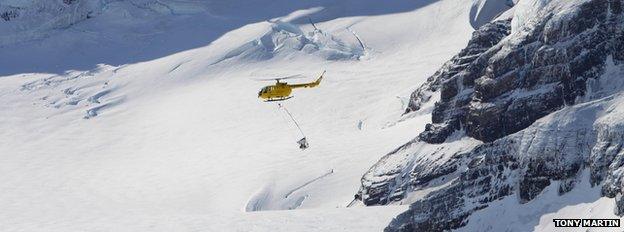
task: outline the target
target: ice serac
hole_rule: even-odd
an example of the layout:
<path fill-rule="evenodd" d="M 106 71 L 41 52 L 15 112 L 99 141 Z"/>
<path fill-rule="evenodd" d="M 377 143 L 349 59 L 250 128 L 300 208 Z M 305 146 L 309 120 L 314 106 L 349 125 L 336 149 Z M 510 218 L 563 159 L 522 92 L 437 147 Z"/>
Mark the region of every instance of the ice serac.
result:
<path fill-rule="evenodd" d="M 0 1 L 0 45 L 14 44 L 20 42 L 45 38 L 56 30 L 69 28 L 71 26 L 91 18 L 96 17 L 116 4 L 126 4 L 131 5 L 138 9 L 142 9 L 157 14 L 186 14 L 201 11 L 203 6 L 197 1 L 148 0 L 117 1 L 111 0 L 11 0 L 7 1 Z M 121 8 L 117 10 L 119 14 L 118 20 L 123 21 L 124 18 L 135 17 L 139 18 L 144 16 L 133 15 L 131 10 Z"/>
<path fill-rule="evenodd" d="M 365 53 L 361 47 L 352 46 L 336 38 L 329 33 L 323 31 L 318 29 L 307 32 L 303 30 L 297 25 L 277 20 L 276 21 L 266 22 L 268 28 L 266 33 L 259 38 L 246 43 L 230 51 L 221 58 L 214 62 L 214 64 L 235 58 L 250 61 L 262 60 L 281 56 L 284 57 L 294 53 L 313 54 L 328 60 L 338 60 L 357 59 Z"/>
<path fill-rule="evenodd" d="M 591 185 L 601 189 L 601 195 L 615 199 L 614 214 L 624 216 L 623 187 L 624 157 L 622 117 L 624 106 L 621 81 L 624 57 L 624 0 L 588 0 L 580 1 L 550 0 L 518 29 L 507 36 L 510 26 L 509 21 L 486 24 L 475 33 L 494 27 L 506 28 L 489 39 L 491 46 L 484 46 L 470 61 L 459 63 L 462 53 L 474 46 L 473 42 L 413 94 L 407 113 L 419 110 L 419 106 L 438 90 L 441 96 L 432 113 L 432 121 L 416 139 L 418 146 L 431 149 L 410 150 L 413 154 L 406 155 L 404 151 L 414 141 L 387 155 L 362 178 L 362 187 L 359 195 L 365 204 L 385 204 L 395 201 L 414 202 L 408 211 L 395 218 L 385 231 L 442 231 L 459 228 L 467 224 L 473 212 L 487 208 L 493 202 L 515 195 L 521 204 L 533 201 L 548 186 L 556 184 L 560 196 L 572 190 L 581 178 L 588 178 Z M 410 194 L 432 188 L 425 196 L 409 201 Z M 483 143 L 453 143 L 474 139 Z M 585 171 L 591 173 L 586 177 L 580 175 Z M 398 191 L 396 186 L 407 186 Z"/>
<path fill-rule="evenodd" d="M 74 24 L 98 14 L 104 1 L 94 0 L 80 1 L 76 0 L 48 1 L 23 0 L 21 1 L 6 1 L 0 2 L 0 45 L 9 44 L 21 41 L 41 38 L 45 37 L 50 30 L 66 28 Z"/>

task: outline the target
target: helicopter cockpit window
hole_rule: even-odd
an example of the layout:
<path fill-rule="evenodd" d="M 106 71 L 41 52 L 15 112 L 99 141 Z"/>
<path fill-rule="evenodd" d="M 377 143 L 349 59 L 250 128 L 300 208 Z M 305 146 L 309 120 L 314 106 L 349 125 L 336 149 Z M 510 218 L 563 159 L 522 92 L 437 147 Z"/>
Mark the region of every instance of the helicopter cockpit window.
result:
<path fill-rule="evenodd" d="M 260 95 L 264 93 L 267 93 L 269 89 L 269 87 L 263 87 L 258 94 Z"/>

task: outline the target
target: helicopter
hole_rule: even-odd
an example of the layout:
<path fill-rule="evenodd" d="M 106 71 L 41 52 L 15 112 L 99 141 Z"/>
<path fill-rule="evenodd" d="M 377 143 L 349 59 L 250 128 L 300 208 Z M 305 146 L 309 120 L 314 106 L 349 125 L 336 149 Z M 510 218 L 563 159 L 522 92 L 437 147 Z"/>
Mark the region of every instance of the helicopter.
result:
<path fill-rule="evenodd" d="M 301 77 L 300 75 L 288 76 L 290 77 L 275 78 L 271 79 L 277 82 L 273 85 L 266 86 L 261 89 L 258 94 L 258 98 L 264 99 L 265 102 L 282 101 L 292 98 L 294 96 L 290 96 L 292 89 L 299 88 L 313 88 L 319 85 L 326 71 L 323 72 L 316 81 L 307 83 L 293 84 L 289 84 L 285 82 L 281 82 L 281 80 L 292 79 Z"/>

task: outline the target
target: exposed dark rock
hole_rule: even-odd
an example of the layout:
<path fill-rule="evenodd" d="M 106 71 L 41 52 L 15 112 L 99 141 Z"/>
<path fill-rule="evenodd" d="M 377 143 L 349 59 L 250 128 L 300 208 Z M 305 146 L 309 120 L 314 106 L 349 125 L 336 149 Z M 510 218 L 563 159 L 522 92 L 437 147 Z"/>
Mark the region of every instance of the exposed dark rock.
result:
<path fill-rule="evenodd" d="M 619 216 L 624 216 L 624 198 L 622 194 L 621 193 L 617 195 L 616 194 L 615 200 L 616 204 L 616 208 L 614 209 L 614 213 Z"/>
<path fill-rule="evenodd" d="M 470 159 L 468 166 L 472 167 L 465 171 L 447 188 L 432 193 L 424 200 L 418 201 L 411 205 L 409 210 L 398 217 L 390 224 L 386 231 L 443 231 L 463 226 L 467 217 L 474 211 L 487 207 L 487 203 L 512 194 L 512 186 L 505 182 L 509 176 L 500 174 L 518 169 L 518 161 L 513 156 L 506 154 L 505 146 L 498 145 L 484 145 L 477 148 L 471 153 L 463 154 L 464 159 Z"/>
<path fill-rule="evenodd" d="M 456 130 L 460 129 L 460 125 L 459 121 L 451 121 L 446 124 L 427 124 L 424 131 L 419 135 L 419 139 L 431 143 L 443 143 L 449 135 L 456 131 Z"/>
<path fill-rule="evenodd" d="M 543 177 L 539 177 L 537 178 L 528 178 L 522 179 L 519 184 L 519 194 L 521 202 L 527 202 L 533 199 L 544 189 L 549 186 L 551 182 L 548 178 Z"/>
<path fill-rule="evenodd" d="M 19 15 L 18 11 L 16 10 L 10 10 L 0 13 L 0 18 L 1 18 L 5 21 L 11 21 L 13 19 L 18 17 Z"/>
<path fill-rule="evenodd" d="M 63 0 L 63 3 L 67 5 L 70 5 L 78 2 L 80 0 Z"/>

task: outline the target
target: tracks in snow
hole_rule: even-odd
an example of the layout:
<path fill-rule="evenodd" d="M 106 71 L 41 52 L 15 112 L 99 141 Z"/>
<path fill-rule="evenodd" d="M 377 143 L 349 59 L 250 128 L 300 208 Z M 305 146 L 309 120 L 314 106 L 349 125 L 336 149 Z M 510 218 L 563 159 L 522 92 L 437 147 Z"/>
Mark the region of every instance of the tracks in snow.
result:
<path fill-rule="evenodd" d="M 309 196 L 309 194 L 297 194 L 297 192 L 314 183 L 334 173 L 333 168 L 325 173 L 302 184 L 288 191 L 280 198 L 275 198 L 273 193 L 275 188 L 274 184 L 268 184 L 263 187 L 248 200 L 244 210 L 248 212 L 270 210 L 290 210 L 299 208 Z"/>

